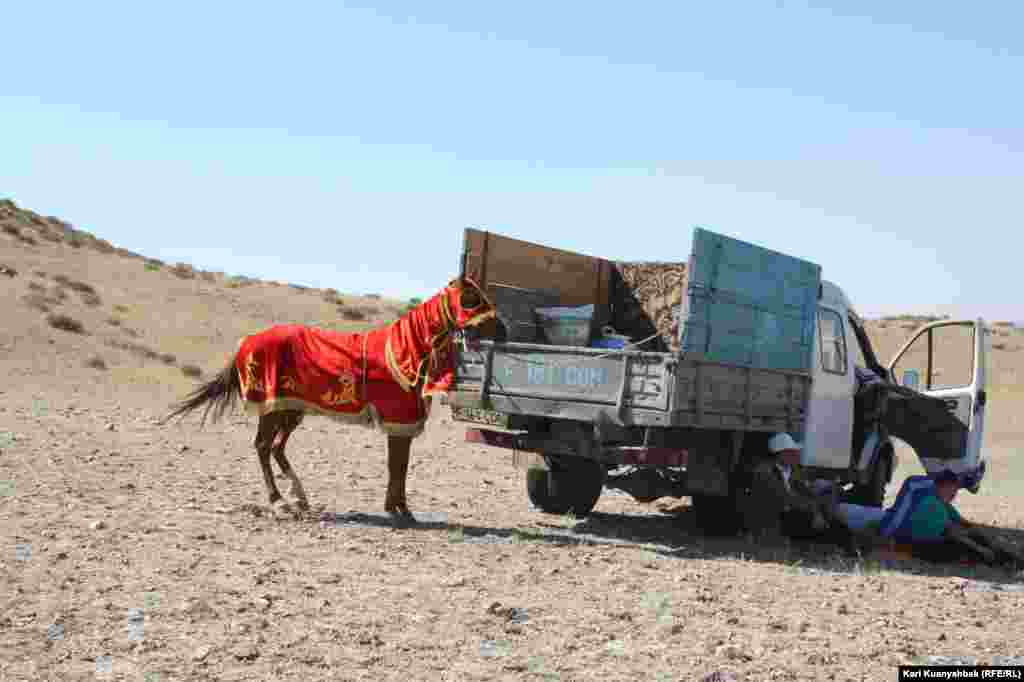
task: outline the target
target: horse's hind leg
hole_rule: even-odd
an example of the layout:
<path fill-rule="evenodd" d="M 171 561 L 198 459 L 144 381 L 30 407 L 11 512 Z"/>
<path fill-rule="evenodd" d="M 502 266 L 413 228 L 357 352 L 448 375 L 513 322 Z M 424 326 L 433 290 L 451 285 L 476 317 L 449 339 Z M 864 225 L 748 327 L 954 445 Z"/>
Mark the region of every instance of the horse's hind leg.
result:
<path fill-rule="evenodd" d="M 270 463 L 270 458 L 274 443 L 275 436 L 282 426 L 279 414 L 272 413 L 260 417 L 254 445 L 256 449 L 268 497 L 268 501 L 275 516 L 281 513 L 290 511 L 275 483 Z"/>
<path fill-rule="evenodd" d="M 291 434 L 303 419 L 303 414 L 298 411 L 288 411 L 280 413 L 280 423 L 277 433 L 277 437 L 271 451 L 280 469 L 291 480 L 291 486 L 289 494 L 296 502 L 299 509 L 305 511 L 309 509 L 308 499 L 301 483 L 285 454 L 286 444 Z"/>

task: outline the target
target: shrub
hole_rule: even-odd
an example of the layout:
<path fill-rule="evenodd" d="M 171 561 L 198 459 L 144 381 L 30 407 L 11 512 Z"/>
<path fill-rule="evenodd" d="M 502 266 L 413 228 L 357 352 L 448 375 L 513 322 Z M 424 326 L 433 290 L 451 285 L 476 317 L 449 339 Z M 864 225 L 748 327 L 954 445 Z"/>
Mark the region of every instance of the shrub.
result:
<path fill-rule="evenodd" d="M 203 271 L 200 273 L 201 279 L 209 283 L 215 283 L 217 280 L 216 276 L 213 272 Z"/>
<path fill-rule="evenodd" d="M 122 325 L 122 320 L 119 318 L 111 316 L 105 321 L 112 326 L 116 327 Z"/>
<path fill-rule="evenodd" d="M 112 347 L 128 351 L 150 360 L 162 357 L 157 352 L 141 344 L 127 341 L 123 341 L 115 339 L 106 340 L 106 344 Z M 169 356 L 171 357 L 173 361 L 173 356 Z"/>
<path fill-rule="evenodd" d="M 32 246 L 38 245 L 38 241 L 32 237 L 26 234 L 21 234 L 18 236 L 18 240 L 23 243 Z"/>
<path fill-rule="evenodd" d="M 185 279 L 193 279 L 196 277 L 196 273 L 194 269 L 191 265 L 184 263 L 177 263 L 170 269 L 171 273 L 180 278 Z"/>
<path fill-rule="evenodd" d="M 47 316 L 47 320 L 51 327 L 73 333 L 84 334 L 84 325 L 80 322 L 69 316 L 64 314 L 51 314 Z"/>
<path fill-rule="evenodd" d="M 45 313 L 50 312 L 50 301 L 44 294 L 38 293 L 31 293 L 26 295 L 22 299 L 23 302 L 30 307 Z"/>
<path fill-rule="evenodd" d="M 64 275 L 57 275 L 52 278 L 57 282 L 80 293 L 96 294 L 95 288 L 87 283 L 78 280 L 74 280 Z"/>
<path fill-rule="evenodd" d="M 28 287 L 31 291 L 37 292 L 41 292 L 45 291 L 45 287 L 37 282 L 29 282 Z"/>
<path fill-rule="evenodd" d="M 340 306 L 338 309 L 342 319 L 352 321 L 360 321 L 369 319 L 380 314 L 380 310 L 376 307 L 370 306 Z"/>
<path fill-rule="evenodd" d="M 12 267 L 6 265 L 0 264 L 0 275 L 5 275 L 12 278 L 18 275 L 17 270 Z"/>
<path fill-rule="evenodd" d="M 336 289 L 330 288 L 324 290 L 322 296 L 325 301 L 329 303 L 342 305 L 343 301 L 339 293 Z"/>
<path fill-rule="evenodd" d="M 162 265 L 160 262 L 152 260 L 147 260 L 144 264 L 144 270 L 152 272 L 161 270 Z"/>
<path fill-rule="evenodd" d="M 86 360 L 85 366 L 91 368 L 99 370 L 106 370 L 107 366 L 105 362 L 100 356 L 94 356 L 87 361 Z"/>
<path fill-rule="evenodd" d="M 66 238 L 65 241 L 71 247 L 76 249 L 80 248 L 83 244 L 82 240 L 76 235 L 71 235 Z"/>
<path fill-rule="evenodd" d="M 126 305 L 122 304 L 115 304 L 113 307 L 115 311 L 122 313 L 126 313 L 130 311 L 130 307 Z"/>
<path fill-rule="evenodd" d="M 20 228 L 14 225 L 8 224 L 4 224 L 1 229 L 5 233 L 17 237 L 21 236 Z"/>
<path fill-rule="evenodd" d="M 375 293 L 369 293 L 364 295 L 365 298 L 372 300 L 381 300 L 382 298 L 383 297 L 379 294 Z"/>
<path fill-rule="evenodd" d="M 422 304 L 423 300 L 417 297 L 413 297 L 408 300 L 408 306 L 414 307 Z"/>
<path fill-rule="evenodd" d="M 167 353 L 159 354 L 159 358 L 166 364 L 171 365 L 176 363 L 176 356 L 172 354 Z"/>
<path fill-rule="evenodd" d="M 200 378 L 202 375 L 202 370 L 198 366 L 191 364 L 186 364 L 181 367 L 181 370 L 184 375 L 191 378 Z"/>
<path fill-rule="evenodd" d="M 93 306 L 99 306 L 101 303 L 101 299 L 97 294 L 93 293 L 82 293 L 81 296 L 82 300 L 86 305 Z"/>
<path fill-rule="evenodd" d="M 339 312 L 342 318 L 343 319 L 353 321 L 359 321 L 367 319 L 364 311 L 358 308 L 350 307 L 339 307 Z"/>

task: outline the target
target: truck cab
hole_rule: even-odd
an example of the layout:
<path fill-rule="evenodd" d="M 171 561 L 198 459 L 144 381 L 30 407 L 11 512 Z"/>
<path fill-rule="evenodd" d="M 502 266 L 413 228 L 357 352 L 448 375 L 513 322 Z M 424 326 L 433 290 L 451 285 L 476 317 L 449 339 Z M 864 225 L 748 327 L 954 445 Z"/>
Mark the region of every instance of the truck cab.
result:
<path fill-rule="evenodd" d="M 802 465 L 807 471 L 824 478 L 833 477 L 837 471 L 848 470 L 857 502 L 880 506 L 897 460 L 891 437 L 903 440 L 913 448 L 928 473 L 951 468 L 970 491 L 977 492 L 985 470 L 982 442 L 986 396 L 985 389 L 989 334 L 982 320 L 938 320 L 916 330 L 886 368 L 878 363 L 862 320 L 839 287 L 824 279 L 818 305 L 811 388 L 805 429 L 794 436 L 803 442 Z"/>

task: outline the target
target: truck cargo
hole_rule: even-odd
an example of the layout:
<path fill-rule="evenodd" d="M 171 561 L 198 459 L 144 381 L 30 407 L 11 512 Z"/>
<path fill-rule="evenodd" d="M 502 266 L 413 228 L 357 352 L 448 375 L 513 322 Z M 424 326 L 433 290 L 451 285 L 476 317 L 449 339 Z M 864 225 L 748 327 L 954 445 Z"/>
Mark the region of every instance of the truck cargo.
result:
<path fill-rule="evenodd" d="M 474 229 L 466 230 L 460 270 L 483 286 L 496 303 L 499 323 L 483 335 L 462 336 L 456 352 L 456 379 L 447 399 L 455 420 L 466 423 L 466 440 L 512 451 L 512 464 L 525 470 L 528 499 L 542 512 L 588 514 L 606 486 L 623 490 L 644 502 L 666 496 L 692 498 L 699 523 L 709 531 L 738 531 L 741 506 L 751 501 L 749 470 L 767 451 L 767 439 L 785 431 L 803 443 L 800 467 L 811 476 L 844 487 L 847 499 L 880 506 L 895 465 L 894 437 L 911 445 L 927 471 L 950 468 L 976 493 L 986 469 L 982 444 L 989 332 L 982 319 L 940 320 L 917 330 L 887 367 L 878 362 L 860 317 L 839 287 L 823 278 L 820 265 L 697 227 L 688 259 L 670 262 L 618 262 L 548 247 Z"/>

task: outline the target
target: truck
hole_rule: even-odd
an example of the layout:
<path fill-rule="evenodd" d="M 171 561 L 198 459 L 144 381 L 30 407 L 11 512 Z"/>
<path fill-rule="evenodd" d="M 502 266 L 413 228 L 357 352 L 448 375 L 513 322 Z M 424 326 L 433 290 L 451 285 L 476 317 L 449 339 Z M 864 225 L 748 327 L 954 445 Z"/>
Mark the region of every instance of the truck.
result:
<path fill-rule="evenodd" d="M 767 440 L 782 431 L 800 441 L 803 477 L 841 487 L 844 500 L 881 507 L 896 464 L 895 438 L 911 447 L 928 473 L 952 469 L 967 489 L 977 494 L 987 467 L 982 442 L 986 401 L 986 373 L 992 335 L 983 319 L 937 319 L 915 330 L 885 367 L 877 359 L 863 321 L 839 286 L 823 278 L 817 264 L 697 226 L 687 261 L 621 262 L 588 256 L 470 228 L 465 231 L 459 269 L 481 285 L 497 306 L 496 321 L 491 327 L 464 333 L 456 342 L 454 380 L 446 399 L 454 420 L 465 426 L 465 441 L 510 451 L 513 466 L 523 470 L 527 497 L 543 513 L 588 515 L 606 488 L 618 489 L 645 503 L 661 497 L 690 497 L 699 526 L 711 534 L 741 531 L 743 506 L 753 501 L 751 469 L 768 452 Z"/>

